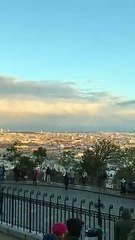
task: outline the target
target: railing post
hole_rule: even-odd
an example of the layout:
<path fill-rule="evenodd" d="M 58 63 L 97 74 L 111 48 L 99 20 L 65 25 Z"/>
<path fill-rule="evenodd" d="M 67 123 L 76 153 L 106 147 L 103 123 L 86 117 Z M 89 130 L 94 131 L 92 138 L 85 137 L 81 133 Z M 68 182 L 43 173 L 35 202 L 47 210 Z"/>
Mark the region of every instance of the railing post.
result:
<path fill-rule="evenodd" d="M 50 194 L 49 208 L 49 232 L 51 232 L 52 222 L 52 218 L 51 220 L 52 214 L 52 199 L 54 198 L 54 194 L 52 194 L 51 196 Z"/>
<path fill-rule="evenodd" d="M 91 206 L 93 205 L 93 201 L 90 201 L 89 204 L 89 228 L 91 228 Z"/>
<path fill-rule="evenodd" d="M 45 202 L 46 204 L 45 199 L 47 197 L 47 193 L 44 193 L 43 196 L 43 210 L 42 219 L 43 233 L 44 236 L 45 232 L 45 223 L 44 225 L 45 221 Z M 47 231 L 47 226 L 46 228 L 46 233 Z M 46 218 L 46 223 L 47 223 L 47 219 Z M 46 224 L 46 225 L 47 225 L 47 224 Z"/>
<path fill-rule="evenodd" d="M 13 188 L 12 193 L 12 228 L 14 225 L 14 193 L 17 189 L 18 188 Z M 16 206 L 15 205 L 15 207 L 16 207 Z"/>
<path fill-rule="evenodd" d="M 111 210 L 113 209 L 113 205 L 111 204 L 109 207 L 109 240 L 111 240 Z"/>
<path fill-rule="evenodd" d="M 22 215 L 23 223 L 23 230 L 25 230 L 26 225 L 25 227 L 26 220 L 25 222 L 26 218 L 25 216 L 26 212 L 26 207 L 25 203 L 26 199 L 26 193 L 28 193 L 28 189 L 26 189 L 24 190 L 23 203 L 23 217 Z"/>
<path fill-rule="evenodd" d="M 19 202 L 20 198 L 19 200 L 20 194 L 22 191 L 22 189 L 19 189 L 18 192 L 18 205 L 17 210 L 18 208 L 17 219 L 17 225 L 18 229 L 20 226 L 19 222 L 20 212 Z"/>
<path fill-rule="evenodd" d="M 57 223 L 59 220 L 59 200 L 61 199 L 61 195 L 60 195 L 58 196 L 57 197 Z"/>
<path fill-rule="evenodd" d="M 69 197 L 65 197 L 64 202 L 64 222 L 66 222 L 66 211 L 67 205 L 67 201 L 69 201 Z"/>
<path fill-rule="evenodd" d="M 102 213 L 101 215 L 102 211 L 101 213 L 101 208 L 104 208 L 104 205 L 101 201 L 100 196 L 99 194 L 98 201 L 96 204 L 95 202 L 95 206 L 98 210 L 97 214 L 98 212 L 98 226 L 100 227 L 98 236 L 98 240 L 102 240 Z"/>
<path fill-rule="evenodd" d="M 74 207 L 74 203 L 77 202 L 77 198 L 73 198 L 72 203 L 72 218 L 74 218 L 74 209 L 75 211 Z"/>
<path fill-rule="evenodd" d="M 80 218 L 82 221 L 82 215 L 83 205 L 85 204 L 85 200 L 83 198 L 80 203 Z"/>
<path fill-rule="evenodd" d="M 38 223 L 38 196 L 41 195 L 41 192 L 38 191 L 36 194 L 36 235 L 38 231 L 37 229 Z"/>
<path fill-rule="evenodd" d="M 31 228 L 32 220 L 31 216 L 32 210 L 32 194 L 34 194 L 34 193 L 33 189 L 30 193 L 29 204 L 29 231 L 31 234 Z"/>
<path fill-rule="evenodd" d="M 3 202 L 3 191 L 4 191 L 3 187 L 0 186 L 0 209 L 1 221 L 2 223 L 2 216 Z"/>

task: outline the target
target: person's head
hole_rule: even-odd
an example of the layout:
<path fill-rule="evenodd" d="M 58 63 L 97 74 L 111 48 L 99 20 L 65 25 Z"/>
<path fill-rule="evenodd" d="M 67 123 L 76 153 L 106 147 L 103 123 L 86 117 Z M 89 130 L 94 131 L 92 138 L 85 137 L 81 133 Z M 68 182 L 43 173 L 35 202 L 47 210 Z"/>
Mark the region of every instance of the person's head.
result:
<path fill-rule="evenodd" d="M 122 219 L 130 219 L 131 217 L 131 213 L 129 209 L 130 208 L 123 208 L 122 215 Z"/>
<path fill-rule="evenodd" d="M 85 223 L 80 220 L 81 219 L 75 218 L 71 218 L 73 219 L 69 219 L 67 222 L 67 227 L 68 233 L 72 236 L 76 237 L 80 237 L 82 228 L 84 224 Z"/>
<path fill-rule="evenodd" d="M 52 227 L 52 232 L 59 237 L 64 238 L 65 235 L 67 231 L 67 227 L 66 224 L 65 224 L 61 222 L 57 222 L 59 223 L 55 223 Z"/>

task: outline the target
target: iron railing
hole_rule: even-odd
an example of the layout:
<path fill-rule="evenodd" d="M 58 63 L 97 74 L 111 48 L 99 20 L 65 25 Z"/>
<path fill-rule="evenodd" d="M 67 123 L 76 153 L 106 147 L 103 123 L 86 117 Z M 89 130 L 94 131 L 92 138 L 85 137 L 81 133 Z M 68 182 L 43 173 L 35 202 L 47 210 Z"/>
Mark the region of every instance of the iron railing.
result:
<path fill-rule="evenodd" d="M 93 201 L 89 201 L 86 208 L 86 203 L 84 199 L 78 201 L 76 198 L 70 199 L 66 196 L 63 200 L 61 196 L 48 195 L 47 193 L 36 192 L 14 188 L 8 187 L 3 189 L 0 193 L 0 222 L 10 226 L 30 232 L 34 232 L 37 234 L 43 234 L 47 233 L 51 231 L 51 226 L 56 222 L 65 222 L 70 218 L 76 217 L 81 219 L 84 223 L 84 228 L 82 232 L 82 239 L 84 239 L 85 229 L 91 228 L 101 227 L 103 232 L 99 239 L 108 240 L 114 240 L 115 223 L 119 218 L 121 213 L 122 207 L 117 215 L 112 214 L 113 205 L 110 205 L 108 211 L 107 209 L 103 210 L 105 208 L 99 197 L 96 203 L 93 203 Z"/>

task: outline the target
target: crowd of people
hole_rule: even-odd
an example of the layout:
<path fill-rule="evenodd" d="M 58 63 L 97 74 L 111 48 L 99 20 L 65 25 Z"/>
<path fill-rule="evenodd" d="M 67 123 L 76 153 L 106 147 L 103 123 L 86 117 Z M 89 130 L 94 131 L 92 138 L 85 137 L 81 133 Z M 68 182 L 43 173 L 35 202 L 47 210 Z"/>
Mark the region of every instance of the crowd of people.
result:
<path fill-rule="evenodd" d="M 35 185 L 35 187 L 40 180 L 46 181 L 49 185 L 51 183 L 51 179 L 53 172 L 53 170 L 48 166 L 47 168 L 43 168 L 41 171 L 40 168 L 34 168 L 32 172 L 30 177 L 33 181 L 33 185 Z M 64 185 L 65 185 L 65 190 L 67 190 L 69 184 L 74 184 L 75 182 L 75 173 L 73 169 L 68 170 L 70 171 L 65 170 L 61 173 L 61 177 Z M 17 166 L 13 169 L 15 181 L 20 181 L 18 180 L 25 181 L 26 181 L 28 177 L 28 173 L 26 169 L 23 168 L 23 169 Z M 85 185 L 87 181 L 87 172 L 82 172 L 82 181 L 83 185 Z"/>

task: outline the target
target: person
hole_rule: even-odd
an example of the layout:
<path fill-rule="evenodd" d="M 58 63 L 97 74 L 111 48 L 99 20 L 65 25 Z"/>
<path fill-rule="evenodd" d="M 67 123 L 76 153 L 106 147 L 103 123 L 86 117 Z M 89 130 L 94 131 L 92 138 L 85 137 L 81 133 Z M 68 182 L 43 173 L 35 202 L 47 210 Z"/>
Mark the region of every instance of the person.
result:
<path fill-rule="evenodd" d="M 47 234 L 44 235 L 43 240 L 60 240 L 64 239 L 65 235 L 67 232 L 67 228 L 66 224 L 62 223 L 63 222 L 59 222 L 57 223 L 56 223 L 52 226 L 51 233 Z"/>
<path fill-rule="evenodd" d="M 68 188 L 69 181 L 69 177 L 67 171 L 66 172 L 66 173 L 64 177 L 65 190 L 69 189 Z"/>
<path fill-rule="evenodd" d="M 15 181 L 18 182 L 20 174 L 20 170 L 18 166 L 15 166 L 13 170 L 15 178 Z"/>
<path fill-rule="evenodd" d="M 33 170 L 33 187 L 34 185 L 37 186 L 37 182 L 38 172 L 36 168 Z"/>
<path fill-rule="evenodd" d="M 69 175 L 70 173 L 70 183 L 73 184 L 74 184 L 75 178 L 74 174 L 74 170 L 72 169 L 71 168 Z"/>
<path fill-rule="evenodd" d="M 46 179 L 47 183 L 50 183 L 51 173 L 51 169 L 48 167 L 47 166 L 46 173 Z"/>
<path fill-rule="evenodd" d="M 103 189 L 106 189 L 107 177 L 108 177 L 106 171 L 103 171 L 102 176 L 102 185 Z"/>
<path fill-rule="evenodd" d="M 126 181 L 123 177 L 121 180 L 121 193 L 124 194 L 126 193 Z"/>
<path fill-rule="evenodd" d="M 87 172 L 85 170 L 82 175 L 82 182 L 84 186 L 86 183 L 87 176 Z"/>
<path fill-rule="evenodd" d="M 80 235 L 81 237 L 81 233 L 84 223 L 84 222 L 77 218 L 72 218 L 68 220 L 67 223 L 67 228 L 68 232 L 66 236 L 65 235 L 65 240 L 79 240 Z"/>
<path fill-rule="evenodd" d="M 44 167 L 42 170 L 43 177 L 43 181 L 47 180 L 46 179 L 46 171 Z"/>
<path fill-rule="evenodd" d="M 128 208 L 124 208 L 122 212 L 122 218 L 116 222 L 115 229 L 115 231 L 114 240 L 127 240 L 128 235 L 131 231 L 132 230 L 135 228 L 135 220 L 131 218 L 131 214 L 129 209 Z"/>

